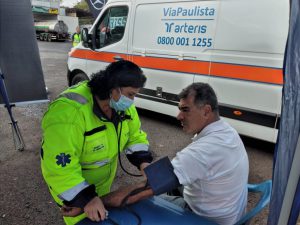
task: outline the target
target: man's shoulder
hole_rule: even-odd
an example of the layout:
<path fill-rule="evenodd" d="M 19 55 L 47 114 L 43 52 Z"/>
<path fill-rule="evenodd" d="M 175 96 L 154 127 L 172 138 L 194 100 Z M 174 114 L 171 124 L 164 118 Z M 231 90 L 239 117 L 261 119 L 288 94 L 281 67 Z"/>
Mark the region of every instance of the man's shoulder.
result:
<path fill-rule="evenodd" d="M 214 147 L 214 140 L 213 140 L 209 137 L 204 137 L 197 139 L 198 140 L 192 142 L 183 149 L 181 150 L 181 154 L 185 155 L 186 157 L 190 157 L 195 159 L 199 157 L 202 158 L 206 158 L 206 155 L 210 155 L 212 147 L 213 149 Z"/>
<path fill-rule="evenodd" d="M 213 152 L 223 151 L 226 148 L 232 148 L 236 143 L 240 142 L 240 138 L 239 135 L 235 129 L 231 127 L 228 123 L 222 120 L 220 120 L 214 123 L 213 123 L 208 126 L 196 136 L 192 139 L 193 141 L 188 147 L 198 149 L 198 151 L 202 151 L 207 152 L 209 155 Z M 219 147 L 222 146 L 222 148 Z"/>
<path fill-rule="evenodd" d="M 206 138 L 212 137 L 216 137 L 224 135 L 234 136 L 237 135 L 237 131 L 225 121 L 221 119 L 219 120 L 214 122 L 207 125 L 194 139 L 196 140 L 198 139 L 208 137 Z"/>

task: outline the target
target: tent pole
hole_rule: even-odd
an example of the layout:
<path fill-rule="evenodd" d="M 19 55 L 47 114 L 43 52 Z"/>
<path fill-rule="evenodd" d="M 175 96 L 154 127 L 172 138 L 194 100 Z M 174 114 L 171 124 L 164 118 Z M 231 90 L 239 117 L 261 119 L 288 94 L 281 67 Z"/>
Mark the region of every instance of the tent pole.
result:
<path fill-rule="evenodd" d="M 19 151 L 23 151 L 25 149 L 25 145 L 19 128 L 17 122 L 14 118 L 12 114 L 12 107 L 14 107 L 16 105 L 9 103 L 9 100 L 7 92 L 4 81 L 4 76 L 0 68 L 0 93 L 4 102 L 4 104 L 7 110 L 10 117 L 11 122 L 9 123 L 11 124 L 13 137 L 15 149 Z"/>

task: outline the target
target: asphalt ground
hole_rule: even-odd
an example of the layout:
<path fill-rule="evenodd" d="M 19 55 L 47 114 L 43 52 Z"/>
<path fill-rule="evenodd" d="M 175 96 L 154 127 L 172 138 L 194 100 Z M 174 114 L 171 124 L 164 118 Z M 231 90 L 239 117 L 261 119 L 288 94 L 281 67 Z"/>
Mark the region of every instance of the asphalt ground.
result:
<path fill-rule="evenodd" d="M 53 201 L 43 180 L 40 169 L 40 154 L 41 133 L 40 122 L 43 114 L 47 108 L 47 103 L 30 105 L 25 107 L 19 107 L 13 108 L 13 112 L 14 116 L 17 120 L 27 148 L 22 152 L 16 151 L 14 147 L 11 128 L 9 124 L 9 119 L 7 111 L 4 107 L 0 107 L 0 225 L 32 224 L 36 225 L 56 224 L 60 225 L 64 224 L 61 218 L 59 210 Z M 191 136 L 184 134 L 181 130 L 180 124 L 173 118 L 147 111 L 140 110 L 140 115 L 142 123 L 142 127 L 147 133 L 155 159 L 167 155 L 171 158 L 191 141 Z M 67 87 L 67 54 L 71 47 L 71 43 L 55 42 L 38 42 L 45 81 L 49 91 L 49 99 L 52 100 L 62 91 Z M 249 183 L 258 183 L 271 178 L 272 174 L 272 166 L 274 145 L 269 143 L 243 137 L 249 158 L 250 164 L 250 168 Z M 119 169 L 113 189 L 136 182 L 138 179 L 127 175 Z M 251 224 L 263 225 L 267 223 L 268 208 L 267 208 L 252 220 Z M 258 196 L 249 195 L 249 206 L 251 207 L 256 203 Z M 136 172 L 129 164 L 123 156 L 122 161 L 125 167 L 132 172 Z"/>

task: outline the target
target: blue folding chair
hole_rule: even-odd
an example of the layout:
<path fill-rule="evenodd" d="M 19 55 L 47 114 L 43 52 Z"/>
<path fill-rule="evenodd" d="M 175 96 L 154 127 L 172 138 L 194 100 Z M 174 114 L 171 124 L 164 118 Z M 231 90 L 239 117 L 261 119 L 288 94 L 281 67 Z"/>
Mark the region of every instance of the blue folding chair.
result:
<path fill-rule="evenodd" d="M 259 213 L 270 201 L 271 194 L 272 188 L 272 183 L 271 179 L 266 181 L 259 184 L 248 184 L 248 192 L 253 192 L 255 193 L 260 192 L 261 194 L 260 200 L 259 201 L 254 208 L 253 208 L 242 217 L 235 225 L 240 225 L 249 224 L 249 223 L 253 217 Z"/>

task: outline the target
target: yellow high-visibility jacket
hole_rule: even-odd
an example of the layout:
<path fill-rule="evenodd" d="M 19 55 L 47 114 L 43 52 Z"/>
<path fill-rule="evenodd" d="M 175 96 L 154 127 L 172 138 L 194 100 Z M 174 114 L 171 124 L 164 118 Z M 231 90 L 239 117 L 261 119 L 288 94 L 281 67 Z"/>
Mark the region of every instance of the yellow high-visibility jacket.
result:
<path fill-rule="evenodd" d="M 52 195 L 55 200 L 59 205 L 63 205 L 63 201 L 69 202 L 75 199 L 76 195 L 80 194 L 85 198 L 84 190 L 92 185 L 95 185 L 95 192 L 99 196 L 109 193 L 113 181 L 117 170 L 118 148 L 118 137 L 121 132 L 120 143 L 120 152 L 125 151 L 126 155 L 140 152 L 149 153 L 145 160 L 149 163 L 149 154 L 152 155 L 148 150 L 149 145 L 146 134 L 140 127 L 140 121 L 134 104 L 122 114 L 116 112 L 121 118 L 115 124 L 107 119 L 98 115 L 95 112 L 95 103 L 89 87 L 85 81 L 78 85 L 71 87 L 61 94 L 55 101 L 51 103 L 48 110 L 45 114 L 42 121 L 43 139 L 41 154 L 41 163 L 42 173 Z M 67 224 L 74 224 L 84 218 L 84 213 L 83 215 L 73 218 L 64 218 Z M 86 196 L 89 202 L 91 196 Z"/>
<path fill-rule="evenodd" d="M 72 43 L 73 47 L 77 46 L 81 41 L 81 37 L 80 34 L 76 33 L 74 33 L 72 39 L 73 42 Z"/>

